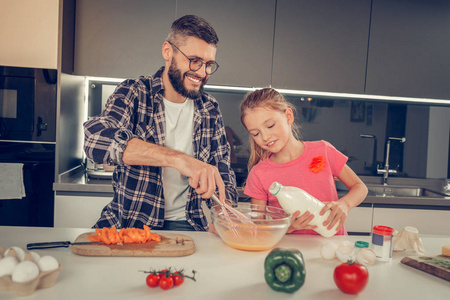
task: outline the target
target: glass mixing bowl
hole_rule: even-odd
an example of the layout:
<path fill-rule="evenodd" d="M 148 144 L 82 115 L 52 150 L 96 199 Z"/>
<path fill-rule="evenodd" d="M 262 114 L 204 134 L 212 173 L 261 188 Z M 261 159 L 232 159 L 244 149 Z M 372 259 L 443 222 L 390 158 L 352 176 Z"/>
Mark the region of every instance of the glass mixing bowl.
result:
<path fill-rule="evenodd" d="M 269 206 L 246 203 L 239 203 L 238 206 L 233 208 L 245 215 L 249 219 L 244 219 L 236 216 L 232 211 L 227 210 L 228 216 L 224 212 L 221 205 L 216 205 L 211 208 L 211 217 L 216 230 L 222 240 L 229 246 L 236 249 L 251 251 L 261 251 L 271 249 L 284 237 L 291 222 L 291 215 L 280 208 Z"/>

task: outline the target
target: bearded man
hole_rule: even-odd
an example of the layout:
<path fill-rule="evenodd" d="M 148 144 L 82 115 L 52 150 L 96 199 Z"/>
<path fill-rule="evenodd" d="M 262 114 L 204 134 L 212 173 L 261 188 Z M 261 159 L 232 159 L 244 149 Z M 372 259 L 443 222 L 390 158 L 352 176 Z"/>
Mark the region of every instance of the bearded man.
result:
<path fill-rule="evenodd" d="M 211 196 L 216 192 L 221 202 L 227 201 L 237 203 L 236 177 L 230 166 L 230 147 L 227 140 L 222 117 L 217 101 L 202 90 L 208 79 L 219 67 L 215 59 L 218 41 L 217 33 L 206 20 L 197 16 L 186 15 L 173 22 L 170 32 L 162 47 L 162 55 L 165 61 L 165 66 L 161 68 L 153 75 L 126 80 L 117 86 L 100 115 L 83 124 L 85 133 L 84 150 L 87 157 L 95 163 L 114 165 L 113 182 L 114 196 L 112 201 L 102 210 L 101 215 L 93 228 L 114 227 L 118 228 L 136 227 L 141 228 L 146 225 L 153 229 L 207 231 L 209 226 L 201 203 L 205 201 L 208 206 L 212 205 Z"/>

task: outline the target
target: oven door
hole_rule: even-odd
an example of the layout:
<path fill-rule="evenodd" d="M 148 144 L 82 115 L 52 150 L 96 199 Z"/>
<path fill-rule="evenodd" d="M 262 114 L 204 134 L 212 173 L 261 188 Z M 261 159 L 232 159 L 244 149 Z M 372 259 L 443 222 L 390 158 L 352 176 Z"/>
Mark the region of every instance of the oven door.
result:
<path fill-rule="evenodd" d="M 27 141 L 32 139 L 34 128 L 34 114 L 35 92 L 35 78 L 31 77 L 24 77 L 6 76 L 0 75 L 0 140 L 22 140 Z"/>
<path fill-rule="evenodd" d="M 0 197 L 0 226 L 22 226 L 53 227 L 54 209 L 54 199 L 53 184 L 55 175 L 55 160 L 54 158 L 55 144 L 47 144 L 8 142 L 0 142 L 0 163 L 19 163 L 23 164 L 23 183 L 25 190 L 25 196 L 20 199 L 4 199 L 4 197 Z M 0 172 L 2 171 L 0 164 Z"/>

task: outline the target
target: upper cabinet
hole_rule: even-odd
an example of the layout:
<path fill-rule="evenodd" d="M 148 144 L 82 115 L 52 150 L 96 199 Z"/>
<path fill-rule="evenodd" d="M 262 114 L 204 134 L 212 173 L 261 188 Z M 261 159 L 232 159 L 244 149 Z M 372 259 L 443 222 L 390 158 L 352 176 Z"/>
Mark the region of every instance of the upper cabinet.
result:
<path fill-rule="evenodd" d="M 7 0 L 1 2 L 0 15 L 0 39 L 1 43 L 0 52 L 0 65 L 5 66 L 27 67 L 49 69 L 57 69 L 58 65 L 58 35 L 59 13 L 59 0 L 31 0 L 25 1 Z"/>
<path fill-rule="evenodd" d="M 215 0 L 169 0 L 131 0 L 126 2 L 103 0 L 92 1 L 86 0 L 77 0 L 76 5 L 74 68 L 74 73 L 80 75 L 126 78 L 152 74 L 164 64 L 161 52 L 162 46 L 169 32 L 172 22 L 177 18 L 187 14 L 196 14 L 208 20 L 215 29 L 219 37 L 218 49 L 216 59 L 220 66 L 219 71 L 209 78 L 208 84 L 243 86 L 270 86 L 275 12 L 275 0 L 265 1 L 251 0 L 247 1 L 233 0 L 229 1 Z"/>
<path fill-rule="evenodd" d="M 76 5 L 75 38 L 74 63 L 74 73 L 80 75 L 98 76 L 118 78 L 133 78 L 143 75 L 152 75 L 165 63 L 162 57 L 162 45 L 168 34 L 171 25 L 175 18 L 176 0 L 154 0 L 150 1 L 136 0 L 121 1 L 99 0 L 94 1 L 86 0 L 77 0 Z"/>
<path fill-rule="evenodd" d="M 373 0 L 370 40 L 368 55 L 366 93 L 393 96 L 419 97 L 445 99 L 450 99 L 450 86 L 448 82 L 450 75 L 450 2 L 446 0 L 420 1 L 402 0 L 393 1 L 388 0 Z"/>
<path fill-rule="evenodd" d="M 273 41 L 276 0 L 261 1 L 257 0 L 226 0 L 185 0 L 177 2 L 177 18 L 187 14 L 194 14 L 202 17 L 209 21 L 218 34 L 219 41 L 216 60 L 220 66 L 219 70 L 209 78 L 208 83 L 221 85 L 242 86 L 258 87 L 271 85 L 271 76 Z"/>
<path fill-rule="evenodd" d="M 447 82 L 450 77 L 450 16 L 450 2 L 446 0 L 421 1 L 417 0 L 317 0 L 313 1 L 307 0 L 137 0 L 121 1 L 99 0 L 76 0 L 76 7 L 73 69 L 75 74 L 80 75 L 126 78 L 152 74 L 164 64 L 161 49 L 173 21 L 177 18 L 187 14 L 195 14 L 203 17 L 213 25 L 219 37 L 216 59 L 220 66 L 219 71 L 209 78 L 208 84 L 231 86 L 262 87 L 270 85 L 277 88 L 325 92 L 450 99 L 450 86 Z M 20 50 L 29 52 L 27 46 Z M 38 0 L 48 2 L 58 0 Z"/>
<path fill-rule="evenodd" d="M 371 0 L 317 0 L 313 1 L 305 0 L 278 0 L 275 29 L 272 84 L 276 88 L 284 88 L 302 90 L 353 93 L 364 93 L 365 74 L 370 21 Z"/>

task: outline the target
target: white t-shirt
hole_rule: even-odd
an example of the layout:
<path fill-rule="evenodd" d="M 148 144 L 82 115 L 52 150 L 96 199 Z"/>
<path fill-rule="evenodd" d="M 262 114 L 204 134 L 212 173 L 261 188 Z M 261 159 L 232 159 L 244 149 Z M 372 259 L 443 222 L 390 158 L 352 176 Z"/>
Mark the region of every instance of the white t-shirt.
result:
<path fill-rule="evenodd" d="M 165 112 L 165 121 L 166 119 L 165 130 L 166 135 L 165 146 L 167 147 L 187 154 L 193 157 L 193 127 L 194 105 L 193 100 L 187 99 L 182 103 L 173 103 L 164 98 Z M 167 167 L 162 167 L 162 178 L 165 203 L 165 220 L 186 220 L 185 209 L 188 194 L 189 178 L 183 175 L 175 168 Z"/>

